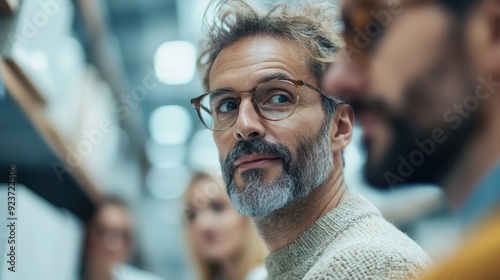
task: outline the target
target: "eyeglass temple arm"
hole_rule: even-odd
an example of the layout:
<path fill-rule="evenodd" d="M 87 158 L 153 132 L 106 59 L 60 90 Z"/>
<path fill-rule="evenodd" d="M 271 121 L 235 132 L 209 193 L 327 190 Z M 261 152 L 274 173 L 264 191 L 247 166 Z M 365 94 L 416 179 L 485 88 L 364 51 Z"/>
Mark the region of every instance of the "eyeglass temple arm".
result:
<path fill-rule="evenodd" d="M 338 98 L 333 94 L 328 94 L 322 90 L 306 82 L 303 82 L 303 86 L 304 85 L 318 92 L 327 98 L 328 98 L 336 102 L 340 105 L 340 104 L 344 104 L 346 102 L 343 100 Z"/>
<path fill-rule="evenodd" d="M 210 113 L 210 110 L 200 103 L 200 99 L 198 98 L 194 99 L 192 99 L 191 102 L 192 106 L 196 108 L 197 109 L 202 109 L 208 113 Z"/>
<path fill-rule="evenodd" d="M 203 109 L 205 111 L 210 114 L 211 113 L 209 109 L 203 105 L 201 103 L 199 106 L 199 109 Z"/>

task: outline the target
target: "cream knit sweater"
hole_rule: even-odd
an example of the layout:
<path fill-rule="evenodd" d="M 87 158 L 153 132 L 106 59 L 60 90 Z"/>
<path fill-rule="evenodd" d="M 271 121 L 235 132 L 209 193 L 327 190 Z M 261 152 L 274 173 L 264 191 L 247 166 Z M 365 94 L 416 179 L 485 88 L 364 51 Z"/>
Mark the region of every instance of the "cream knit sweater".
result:
<path fill-rule="evenodd" d="M 384 219 L 376 208 L 362 197 L 356 196 L 346 201 L 322 217 L 296 240 L 286 247 L 266 257 L 266 265 L 270 279 L 281 279 L 285 280 L 302 279 L 412 279 L 419 278 L 431 268 L 432 262 L 419 246 L 408 237 Z"/>

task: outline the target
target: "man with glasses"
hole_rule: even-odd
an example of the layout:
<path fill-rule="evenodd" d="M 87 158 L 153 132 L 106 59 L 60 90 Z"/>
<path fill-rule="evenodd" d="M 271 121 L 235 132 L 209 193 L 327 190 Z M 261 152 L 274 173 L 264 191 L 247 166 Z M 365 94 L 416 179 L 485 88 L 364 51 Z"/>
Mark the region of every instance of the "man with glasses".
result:
<path fill-rule="evenodd" d="M 354 60 L 365 70 L 370 84 L 366 92 L 351 95 L 352 103 L 364 129 L 368 160 L 365 171 L 368 182 L 380 188 L 388 188 L 415 183 L 431 183 L 440 185 L 444 191 L 450 208 L 455 211 L 462 225 L 463 232 L 473 236 L 456 259 L 436 272 L 430 279 L 500 279 L 500 109 L 500 0 L 442 0 L 400 1 L 398 7 L 394 7 L 394 1 L 353 0 L 346 4 L 343 16 L 346 29 L 346 41 Z"/>
<path fill-rule="evenodd" d="M 337 43 L 333 29 L 334 7 L 327 3 L 311 3 L 307 1 L 274 6 L 267 12 L 258 12 L 242 1 L 214 1 L 205 14 L 213 15 L 199 61 L 207 93 L 191 100 L 203 124 L 212 131 L 218 148 L 223 175 L 229 196 L 236 210 L 243 215 L 251 216 L 271 253 L 265 260 L 270 279 L 412 279 L 422 276 L 430 266 L 430 259 L 414 242 L 385 220 L 374 206 L 361 197 L 351 196 L 344 182 L 342 152 L 351 140 L 354 117 L 350 107 L 324 93 L 318 86 L 321 82 L 323 71 L 336 53 Z"/>

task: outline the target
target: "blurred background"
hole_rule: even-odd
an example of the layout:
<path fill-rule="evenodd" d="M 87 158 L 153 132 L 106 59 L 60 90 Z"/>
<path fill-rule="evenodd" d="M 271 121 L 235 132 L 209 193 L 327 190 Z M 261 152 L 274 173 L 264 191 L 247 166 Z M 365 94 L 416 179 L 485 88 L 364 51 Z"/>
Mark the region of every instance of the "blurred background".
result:
<path fill-rule="evenodd" d="M 186 249 L 182 197 L 193 171 L 219 172 L 218 154 L 209 131 L 203 128 L 188 100 L 204 92 L 195 68 L 198 42 L 201 37 L 201 19 L 208 0 L 22 0 L 0 0 L 0 53 L 1 59 L 0 92 L 0 223 L 1 279 L 76 279 L 81 267 L 85 222 L 93 213 L 97 201 L 105 195 L 113 194 L 121 197 L 131 206 L 136 234 L 133 256 L 130 261 L 133 265 L 167 279 L 194 279 L 193 269 Z M 443 254 L 439 232 L 449 241 L 453 226 L 442 206 L 441 195 L 434 186 L 423 186 L 382 193 L 365 185 L 360 171 L 365 157 L 359 140 L 360 130 L 356 129 L 355 139 L 346 153 L 346 177 L 352 192 L 362 194 L 378 206 L 385 216 L 418 242 L 433 256 Z M 3 225 L 7 215 L 6 180 L 9 165 L 15 165 L 17 178 L 18 252 L 19 273 L 13 276 L 3 269 L 8 233 Z M 275 1 L 251 1 L 264 7 Z"/>

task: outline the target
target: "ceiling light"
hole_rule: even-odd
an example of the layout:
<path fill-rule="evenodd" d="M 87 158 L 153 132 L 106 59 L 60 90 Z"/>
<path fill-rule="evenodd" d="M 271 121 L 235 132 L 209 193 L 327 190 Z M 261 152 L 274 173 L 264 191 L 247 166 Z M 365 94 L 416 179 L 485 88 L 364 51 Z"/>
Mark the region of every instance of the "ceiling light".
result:
<path fill-rule="evenodd" d="M 153 140 L 160 144 L 167 145 L 178 145 L 186 142 L 192 130 L 192 121 L 190 115 L 184 107 L 177 105 L 170 105 L 168 106 L 161 106 L 153 111 L 149 119 L 149 129 Z"/>
<path fill-rule="evenodd" d="M 160 45 L 154 57 L 155 69 L 155 73 L 160 81 L 166 84 L 185 84 L 190 82 L 193 78 L 195 73 L 196 57 L 196 50 L 193 43 L 186 41 L 170 41 Z"/>

